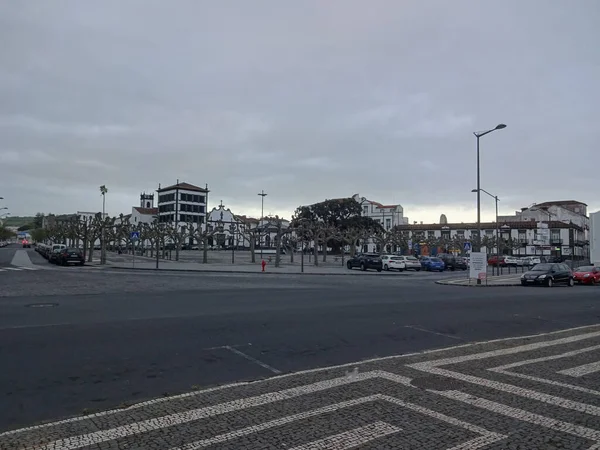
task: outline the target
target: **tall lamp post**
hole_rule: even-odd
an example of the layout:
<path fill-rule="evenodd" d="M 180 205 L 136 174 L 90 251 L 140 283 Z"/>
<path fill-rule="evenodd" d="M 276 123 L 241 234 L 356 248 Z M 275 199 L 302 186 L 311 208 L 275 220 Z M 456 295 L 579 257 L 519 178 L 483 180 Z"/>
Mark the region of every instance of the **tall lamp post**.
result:
<path fill-rule="evenodd" d="M 481 197 L 480 168 L 480 138 L 494 131 L 499 130 L 506 128 L 505 124 L 501 123 L 494 128 L 486 131 L 474 132 L 473 133 L 476 138 L 477 142 L 477 218 L 478 236 L 477 251 L 481 251 Z M 477 284 L 481 284 L 481 280 L 478 277 Z"/>
<path fill-rule="evenodd" d="M 261 190 L 261 193 L 256 194 L 260 196 L 261 196 L 261 216 L 259 224 L 260 226 L 262 224 L 264 216 L 264 197 L 268 195 L 263 191 L 265 190 Z M 260 233 L 259 234 L 260 255 L 262 261 L 263 256 L 262 235 L 262 230 L 258 232 Z"/>
<path fill-rule="evenodd" d="M 499 268 L 500 246 L 499 226 L 498 217 L 498 204 L 499 200 L 498 196 L 494 195 L 483 189 L 479 189 L 483 192 L 491 197 L 495 200 L 495 211 L 496 233 L 496 238 L 497 260 L 497 269 L 496 271 L 499 276 Z M 477 192 L 477 190 L 473 188 L 472 192 Z"/>
<path fill-rule="evenodd" d="M 102 209 L 102 218 L 101 241 L 101 263 L 102 265 L 106 264 L 106 254 L 105 231 L 105 196 L 108 191 L 105 185 L 100 186 L 100 191 L 103 198 Z"/>

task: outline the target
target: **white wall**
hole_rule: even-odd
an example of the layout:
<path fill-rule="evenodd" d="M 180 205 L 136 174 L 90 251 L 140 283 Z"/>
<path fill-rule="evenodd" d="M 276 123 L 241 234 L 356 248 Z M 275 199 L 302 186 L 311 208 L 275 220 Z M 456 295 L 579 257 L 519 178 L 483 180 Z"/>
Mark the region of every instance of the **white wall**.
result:
<path fill-rule="evenodd" d="M 594 213 L 590 213 L 590 260 L 593 264 L 600 265 L 600 211 Z"/>

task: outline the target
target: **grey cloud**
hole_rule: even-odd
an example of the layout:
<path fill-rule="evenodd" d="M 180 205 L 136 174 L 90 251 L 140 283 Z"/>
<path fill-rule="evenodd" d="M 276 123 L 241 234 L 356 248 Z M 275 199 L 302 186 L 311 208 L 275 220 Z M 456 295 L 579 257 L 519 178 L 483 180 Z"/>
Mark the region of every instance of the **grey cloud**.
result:
<path fill-rule="evenodd" d="M 591 210 L 600 208 L 593 189 L 598 173 L 589 162 L 597 159 L 600 56 L 593 45 L 599 40 L 600 5 L 594 0 L 581 0 L 572 6 L 560 1 L 509 0 L 495 4 L 477 1 L 322 1 L 284 2 L 273 0 L 208 2 L 143 0 L 89 2 L 24 0 L 0 5 L 0 195 L 9 200 L 12 214 L 89 209 L 88 204 L 98 204 L 97 185 L 108 185 L 110 212 L 128 211 L 140 192 L 180 179 L 200 185 L 208 182 L 214 196 L 247 213 L 257 213 L 257 192 L 265 188 L 271 212 L 290 213 L 298 205 L 358 192 L 385 203 L 400 202 L 413 220 L 438 220 L 440 210 L 459 221 L 474 219 L 475 140 L 471 132 L 505 122 L 509 128 L 482 138 L 482 187 L 499 195 L 506 213 L 536 201 L 573 198 L 590 203 Z M 486 214 L 493 214 L 493 205 L 485 204 Z"/>

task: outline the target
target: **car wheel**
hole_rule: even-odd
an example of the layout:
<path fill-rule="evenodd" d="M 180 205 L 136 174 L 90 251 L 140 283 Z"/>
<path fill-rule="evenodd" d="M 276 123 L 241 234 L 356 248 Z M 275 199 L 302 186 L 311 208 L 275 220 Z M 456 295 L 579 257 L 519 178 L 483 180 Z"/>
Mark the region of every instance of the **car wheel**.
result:
<path fill-rule="evenodd" d="M 568 286 L 571 287 L 575 286 L 574 285 L 574 280 L 571 278 L 569 278 L 568 282 Z"/>
<path fill-rule="evenodd" d="M 417 271 L 418 272 L 422 269 L 420 268 L 414 269 Z"/>
<path fill-rule="evenodd" d="M 547 287 L 553 287 L 553 281 L 550 277 L 547 281 Z"/>
<path fill-rule="evenodd" d="M 348 269 L 352 269 L 352 264 L 349 262 L 347 262 L 347 267 Z"/>
<path fill-rule="evenodd" d="M 377 268 L 377 272 L 381 272 L 382 270 L 382 268 Z"/>
<path fill-rule="evenodd" d="M 387 264 L 384 266 L 384 270 L 388 271 L 389 269 L 388 265 Z"/>
<path fill-rule="evenodd" d="M 399 272 L 403 272 L 404 270 L 404 268 L 399 268 L 398 270 Z"/>
<path fill-rule="evenodd" d="M 80 262 L 79 264 L 80 266 L 84 266 L 85 263 L 84 262 Z"/>
<path fill-rule="evenodd" d="M 527 286 L 527 283 L 523 281 L 521 281 L 521 286 Z"/>
<path fill-rule="evenodd" d="M 365 264 L 363 263 L 362 262 L 360 267 L 362 271 L 366 271 L 367 270 Z"/>

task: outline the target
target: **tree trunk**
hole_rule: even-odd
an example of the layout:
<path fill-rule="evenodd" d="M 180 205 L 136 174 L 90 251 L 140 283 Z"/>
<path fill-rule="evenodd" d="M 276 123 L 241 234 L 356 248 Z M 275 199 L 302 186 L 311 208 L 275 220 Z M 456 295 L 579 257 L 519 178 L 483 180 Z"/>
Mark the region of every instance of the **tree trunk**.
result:
<path fill-rule="evenodd" d="M 293 246 L 289 246 L 290 256 L 290 263 L 294 264 L 294 254 L 295 248 Z"/>
<path fill-rule="evenodd" d="M 315 266 L 317 266 L 319 265 L 318 258 L 318 250 L 319 240 L 318 236 L 315 236 L 314 243 L 314 262 Z"/>
<path fill-rule="evenodd" d="M 322 261 L 325 263 L 327 260 L 327 252 L 328 242 L 328 238 L 327 234 L 324 233 L 323 236 L 323 257 Z"/>
<path fill-rule="evenodd" d="M 176 253 L 175 258 L 176 261 L 179 261 L 179 255 L 181 244 L 179 241 L 176 241 L 175 245 L 175 249 Z"/>
<path fill-rule="evenodd" d="M 208 262 L 208 236 L 204 236 L 202 241 L 203 247 L 203 264 L 207 264 Z"/>
<path fill-rule="evenodd" d="M 250 240 L 250 246 L 251 258 L 251 262 L 254 263 L 256 262 L 255 253 L 255 241 L 254 236 L 251 235 Z"/>
<path fill-rule="evenodd" d="M 93 256 L 95 239 L 93 240 L 90 239 L 89 244 L 90 242 L 88 257 L 88 262 L 92 262 Z"/>

